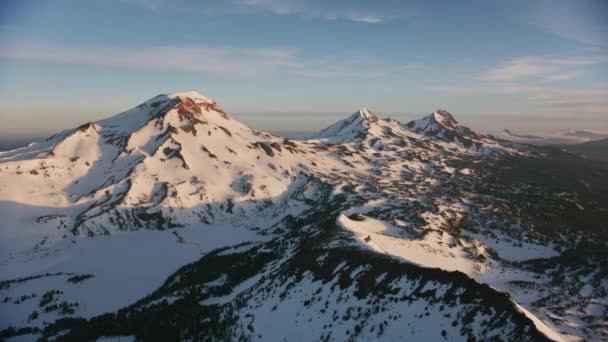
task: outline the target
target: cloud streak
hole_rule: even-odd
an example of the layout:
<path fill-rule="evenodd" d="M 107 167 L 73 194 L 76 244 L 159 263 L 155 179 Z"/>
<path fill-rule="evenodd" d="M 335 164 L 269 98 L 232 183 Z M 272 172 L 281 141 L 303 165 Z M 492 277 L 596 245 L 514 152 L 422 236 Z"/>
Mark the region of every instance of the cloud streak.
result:
<path fill-rule="evenodd" d="M 478 77 L 479 80 L 488 81 L 513 81 L 526 79 L 527 80 L 536 80 L 546 82 L 570 80 L 577 77 L 579 73 L 572 70 L 564 70 L 564 68 L 571 68 L 608 62 L 608 57 L 604 56 L 572 57 L 574 58 L 551 58 L 540 56 L 530 56 L 528 57 L 522 57 L 513 59 L 497 67 L 482 72 Z"/>
<path fill-rule="evenodd" d="M 552 111 L 560 111 L 608 114 L 608 85 L 604 83 L 589 84 L 583 87 L 571 81 L 584 76 L 585 67 L 608 62 L 608 56 L 574 56 L 560 58 L 549 56 L 529 56 L 516 58 L 479 73 L 475 80 L 480 82 L 471 86 L 442 86 L 429 87 L 431 91 L 449 94 L 466 95 L 494 95 L 504 97 L 512 97 L 521 101 L 526 101 L 533 105 L 548 108 Z"/>
<path fill-rule="evenodd" d="M 524 78 L 544 76 L 554 73 L 557 69 L 555 67 L 535 57 L 528 57 L 524 58 L 518 58 L 510 61 L 499 67 L 488 70 L 482 73 L 479 77 L 480 80 L 491 81 L 510 81 Z"/>
<path fill-rule="evenodd" d="M 380 77 L 397 72 L 401 72 L 416 67 L 408 64 L 396 65 L 379 62 L 375 59 L 364 56 L 347 53 L 343 55 L 320 58 L 301 58 L 296 49 L 286 48 L 245 48 L 223 47 L 148 47 L 144 48 L 116 47 L 65 46 L 57 45 L 14 45 L 0 49 L 0 58 L 13 60 L 42 62 L 59 64 L 130 68 L 135 69 L 168 70 L 190 72 L 236 78 L 247 78 L 282 75 L 317 78 L 348 77 Z"/>
<path fill-rule="evenodd" d="M 537 15 L 531 19 L 533 23 L 539 26 L 545 31 L 569 40 L 577 41 L 583 44 L 595 46 L 608 46 L 608 20 L 605 19 L 608 12 L 608 3 L 605 1 L 589 0 L 544 0 L 539 2 L 536 11 Z"/>
<path fill-rule="evenodd" d="M 514 95 L 524 97 L 534 104 L 550 108 L 554 110 L 564 109 L 570 111 L 578 111 L 582 112 L 608 114 L 608 88 L 604 85 L 596 85 L 595 87 L 579 88 L 560 88 L 538 85 L 529 85 L 518 83 L 495 83 L 490 85 L 465 87 L 457 86 L 444 86 L 428 87 L 429 90 L 437 92 L 462 95 L 478 95 L 482 94 L 503 96 Z"/>
<path fill-rule="evenodd" d="M 341 2 L 337 2 L 314 0 L 310 1 L 292 0 L 240 0 L 241 4 L 252 8 L 256 8 L 268 11 L 278 15 L 296 15 L 304 17 L 321 19 L 326 20 L 346 20 L 356 22 L 371 24 L 381 23 L 388 20 L 416 15 L 416 12 L 412 9 L 407 9 L 401 4 L 398 1 L 390 6 L 386 6 L 376 3 L 371 6 L 362 4 L 356 1 Z"/>
<path fill-rule="evenodd" d="M 140 7 L 146 10 L 155 11 L 156 11 L 164 4 L 163 0 L 120 0 L 120 1 L 136 6 Z"/>
<path fill-rule="evenodd" d="M 0 51 L 0 58 L 19 60 L 37 61 L 62 64 L 126 67 L 130 68 L 175 70 L 232 76 L 246 76 L 261 73 L 266 73 L 282 68 L 298 68 L 298 63 L 294 58 L 294 50 L 284 49 L 249 49 L 227 48 L 186 47 L 119 48 L 105 47 L 77 47 L 54 45 L 39 46 L 29 45 L 10 46 Z"/>

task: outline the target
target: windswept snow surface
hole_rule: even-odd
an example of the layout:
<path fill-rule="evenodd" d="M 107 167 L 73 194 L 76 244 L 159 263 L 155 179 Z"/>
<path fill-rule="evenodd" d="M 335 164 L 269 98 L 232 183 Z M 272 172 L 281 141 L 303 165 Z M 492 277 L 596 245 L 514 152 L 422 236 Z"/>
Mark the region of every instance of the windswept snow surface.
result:
<path fill-rule="evenodd" d="M 424 240 L 411 240 L 406 238 L 402 235 L 403 231 L 389 223 L 369 218 L 362 221 L 354 221 L 343 215 L 341 215 L 338 222 L 345 228 L 355 233 L 357 238 L 362 241 L 369 240 L 364 244 L 377 251 L 402 258 L 410 262 L 421 266 L 439 268 L 450 271 L 461 271 L 465 273 L 473 273 L 475 269 L 475 263 L 467 258 L 465 253 L 456 249 L 452 250 L 446 248 L 449 244 L 452 238 L 446 234 L 440 234 L 437 232 L 432 232 L 426 235 Z"/>
<path fill-rule="evenodd" d="M 18 254 L 0 264 L 0 272 L 5 279 L 17 279 L 33 275 L 60 274 L 55 276 L 46 276 L 17 285 L 12 285 L 8 295 L 12 298 L 36 294 L 35 298 L 16 304 L 9 303 L 0 306 L 0 320 L 3 324 L 16 326 L 29 325 L 28 316 L 35 310 L 39 310 L 39 302 L 44 293 L 50 289 L 62 290 L 57 300 L 78 303 L 78 316 L 89 317 L 117 310 L 136 301 L 144 295 L 151 292 L 160 286 L 168 276 L 181 266 L 196 260 L 208 252 L 220 247 L 235 245 L 244 242 L 263 241 L 263 237 L 244 227 L 235 227 L 228 225 L 193 225 L 179 230 L 180 240 L 169 231 L 138 231 L 93 238 L 60 241 L 51 247 L 35 251 Z M 67 280 L 72 276 L 90 274 L 94 276 L 80 283 L 73 283 Z M 61 317 L 54 312 L 42 314 L 38 324 Z"/>
<path fill-rule="evenodd" d="M 424 267 L 438 268 L 451 271 L 460 271 L 483 283 L 486 283 L 502 291 L 508 292 L 507 282 L 514 279 L 523 279 L 532 280 L 533 276 L 524 272 L 515 272 L 506 270 L 498 265 L 479 263 L 472 259 L 464 252 L 463 247 L 450 246 L 452 242 L 452 237 L 439 231 L 430 232 L 422 239 L 411 239 L 403 235 L 403 231 L 388 223 L 370 218 L 359 221 L 352 220 L 342 214 L 338 221 L 342 227 L 354 233 L 356 238 L 360 241 L 361 246 L 387 254 Z M 527 316 L 532 319 L 538 329 L 552 339 L 558 341 L 572 341 L 577 340 L 575 336 L 557 333 L 555 327 L 549 328 L 548 323 L 537 317 L 523 306 L 518 304 L 519 309 Z M 533 246 L 527 250 L 527 259 L 542 257 L 543 253 L 535 253 L 539 247 Z M 516 302 L 521 298 L 528 305 L 532 304 L 526 298 L 525 294 L 519 295 L 515 292 L 510 292 Z"/>

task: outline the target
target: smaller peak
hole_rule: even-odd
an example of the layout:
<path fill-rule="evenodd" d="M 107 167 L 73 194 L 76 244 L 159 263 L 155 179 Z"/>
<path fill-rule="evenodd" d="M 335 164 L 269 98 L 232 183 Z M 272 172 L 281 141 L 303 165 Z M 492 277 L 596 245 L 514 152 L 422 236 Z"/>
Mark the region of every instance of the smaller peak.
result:
<path fill-rule="evenodd" d="M 378 120 L 377 116 L 367 109 L 368 108 L 362 107 L 364 108 L 359 109 L 359 111 L 353 114 L 353 117 L 363 119 L 361 120 L 367 121 L 371 123 L 377 122 Z"/>
<path fill-rule="evenodd" d="M 432 113 L 429 117 L 431 120 L 449 129 L 453 129 L 460 125 L 459 124 L 449 112 L 445 110 L 440 109 Z"/>
<path fill-rule="evenodd" d="M 433 118 L 438 121 L 448 120 L 452 121 L 456 121 L 455 120 L 452 115 L 448 111 L 440 109 L 432 113 Z"/>
<path fill-rule="evenodd" d="M 484 137 L 476 133 L 469 128 L 458 123 L 448 111 L 444 110 L 438 110 L 421 119 L 411 121 L 404 126 L 411 131 L 417 133 L 423 133 L 427 136 L 439 137 L 441 140 L 453 142 L 457 140 L 461 142 L 467 148 L 471 145 L 473 141 L 478 142 L 482 141 Z"/>
<path fill-rule="evenodd" d="M 373 113 L 366 108 L 362 108 L 357 111 L 346 118 L 337 122 L 322 130 L 314 137 L 317 139 L 327 139 L 333 143 L 342 143 L 347 141 L 358 140 L 365 138 L 369 131 L 379 120 Z"/>

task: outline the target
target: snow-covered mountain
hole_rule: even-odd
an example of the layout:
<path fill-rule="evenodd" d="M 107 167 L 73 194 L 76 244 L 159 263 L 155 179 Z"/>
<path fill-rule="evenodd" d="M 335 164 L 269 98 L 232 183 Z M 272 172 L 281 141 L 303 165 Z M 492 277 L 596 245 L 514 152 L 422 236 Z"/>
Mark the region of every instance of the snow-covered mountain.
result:
<path fill-rule="evenodd" d="M 346 142 L 356 140 L 360 140 L 364 138 L 369 134 L 375 132 L 380 125 L 378 118 L 366 108 L 362 108 L 349 117 L 334 124 L 320 131 L 314 138 L 322 139 L 333 142 Z"/>
<path fill-rule="evenodd" d="M 194 92 L 158 96 L 130 110 L 107 119 L 89 123 L 77 128 L 60 133 L 46 140 L 21 149 L 0 153 L 0 160 L 3 166 L 0 192 L 3 200 L 32 206 L 37 218 L 26 227 L 14 225 L 21 233 L 25 230 L 30 233 L 25 242 L 29 244 L 34 236 L 49 243 L 67 236 L 92 236 L 107 235 L 116 230 L 156 229 L 163 226 L 175 227 L 188 225 L 197 222 L 214 222 L 225 213 L 245 215 L 258 209 L 248 204 L 258 199 L 271 199 L 285 192 L 298 175 L 299 165 L 311 165 L 309 160 L 297 156 L 304 152 L 300 143 L 292 142 L 253 130 L 227 116 L 217 104 Z M 25 219 L 16 215 L 10 215 L 15 220 Z"/>
<path fill-rule="evenodd" d="M 478 149 L 482 148 L 483 144 L 488 138 L 477 134 L 468 127 L 460 125 L 453 117 L 450 113 L 444 110 L 439 110 L 421 119 L 411 121 L 405 125 L 406 127 L 416 133 L 422 133 L 428 136 L 432 136 L 445 141 L 459 144 L 468 147 L 473 147 Z"/>
<path fill-rule="evenodd" d="M 216 103 L 195 92 L 157 96 L 124 113 L 72 129 L 20 149 L 0 153 L 0 322 L 1 337 L 93 340 L 106 336 L 129 336 L 141 339 L 160 339 L 344 340 L 425 338 L 459 340 L 475 339 L 554 340 L 598 339 L 607 337 L 608 277 L 603 265 L 606 260 L 606 204 L 601 183 L 608 170 L 558 150 L 521 146 L 474 133 L 443 110 L 404 125 L 394 119 L 381 119 L 365 108 L 319 132 L 312 140 L 293 141 L 249 128 L 226 114 Z M 576 165 L 576 172 L 560 173 L 564 165 Z"/>

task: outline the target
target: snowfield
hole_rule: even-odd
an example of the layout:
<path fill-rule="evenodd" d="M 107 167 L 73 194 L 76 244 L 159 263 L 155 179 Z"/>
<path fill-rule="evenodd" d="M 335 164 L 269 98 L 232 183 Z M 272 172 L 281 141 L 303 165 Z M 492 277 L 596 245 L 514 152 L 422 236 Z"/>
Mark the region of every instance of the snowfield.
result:
<path fill-rule="evenodd" d="M 401 231 L 388 223 L 368 218 L 361 221 L 354 221 L 343 215 L 338 220 L 344 228 L 353 232 L 363 247 L 387 254 L 424 267 L 438 268 L 451 271 L 460 271 L 481 282 L 508 293 L 508 288 L 505 280 L 504 269 L 476 262 L 472 259 L 468 258 L 466 253 L 460 248 L 449 248 L 451 238 L 447 234 L 433 233 L 427 234 L 423 240 L 411 240 L 400 236 Z M 574 336 L 560 334 L 555 332 L 556 327 L 549 327 L 547 323 L 539 318 L 519 304 L 519 309 L 534 322 L 536 328 L 555 341 L 575 341 Z M 535 253 L 537 246 L 528 247 L 520 260 L 531 259 L 541 257 L 543 253 Z M 532 279 L 532 275 L 509 273 L 507 279 L 521 278 Z M 516 302 L 520 303 L 518 293 L 512 293 Z M 549 253 L 551 257 L 556 253 Z"/>
<path fill-rule="evenodd" d="M 117 234 L 110 236 L 61 241 L 47 249 L 15 256 L 8 262 L 4 262 L 0 267 L 1 273 L 9 279 L 16 279 L 38 274 L 58 274 L 32 280 L 11 288 L 10 294 L 12 298 L 36 294 L 39 299 L 47 289 L 60 289 L 62 293 L 58 299 L 70 302 L 78 302 L 78 315 L 87 318 L 107 312 L 115 311 L 159 287 L 168 276 L 181 266 L 194 261 L 211 250 L 240 243 L 262 241 L 263 237 L 244 227 L 235 227 L 227 225 L 199 225 L 180 228 L 178 237 L 168 231 L 140 231 Z M 17 304 L 3 305 L 0 314 L 0 319 L 4 324 L 17 326 L 28 324 L 28 317 L 32 311 L 38 309 L 38 301 L 33 299 Z M 81 283 L 73 283 L 67 280 L 75 275 L 94 275 Z M 51 321 L 60 317 L 52 312 L 48 315 L 42 314 L 38 322 Z"/>

